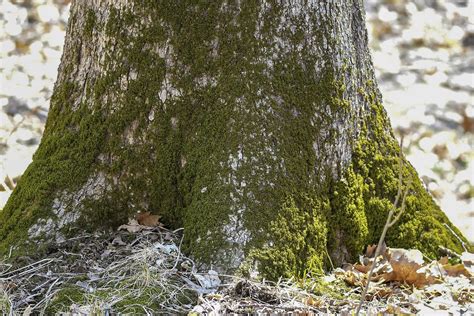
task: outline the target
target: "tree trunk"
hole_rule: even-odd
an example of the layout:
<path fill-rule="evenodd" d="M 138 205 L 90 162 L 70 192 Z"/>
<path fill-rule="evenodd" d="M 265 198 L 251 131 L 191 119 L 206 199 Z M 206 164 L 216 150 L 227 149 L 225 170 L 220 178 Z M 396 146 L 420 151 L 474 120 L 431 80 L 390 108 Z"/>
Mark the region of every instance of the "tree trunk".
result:
<path fill-rule="evenodd" d="M 116 228 L 139 210 L 161 215 L 164 224 L 172 228 L 184 227 L 184 249 L 199 261 L 224 271 L 256 269 L 266 277 L 297 276 L 322 270 L 328 264 L 328 253 L 336 264 L 355 258 L 367 244 L 376 243 L 398 188 L 398 146 L 381 102 L 368 49 L 362 0 L 302 1 L 78 1 L 73 1 L 64 50 L 45 131 L 40 147 L 0 216 L 0 254 L 8 253 L 11 245 L 18 255 L 40 244 L 40 250 L 83 231 L 97 232 Z M 415 247 L 434 257 L 438 244 L 460 252 L 461 242 L 446 229 L 445 222 L 458 233 L 422 186 L 414 169 L 407 163 L 403 169 L 404 188 L 411 177 L 413 183 L 406 203 L 407 208 L 398 225 L 390 229 L 386 241 L 392 247 Z"/>

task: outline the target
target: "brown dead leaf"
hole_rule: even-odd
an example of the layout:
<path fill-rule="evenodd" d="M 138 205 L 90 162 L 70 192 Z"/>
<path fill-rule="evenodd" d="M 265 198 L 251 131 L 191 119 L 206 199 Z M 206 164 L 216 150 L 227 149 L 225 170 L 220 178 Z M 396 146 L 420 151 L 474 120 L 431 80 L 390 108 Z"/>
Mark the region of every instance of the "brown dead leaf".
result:
<path fill-rule="evenodd" d="M 413 315 L 410 312 L 403 309 L 399 306 L 391 304 L 387 306 L 387 309 L 381 314 L 398 315 Z"/>
<path fill-rule="evenodd" d="M 304 302 L 307 306 L 320 307 L 322 307 L 324 304 L 324 300 L 318 299 L 316 299 L 312 297 L 309 297 L 305 299 Z"/>
<path fill-rule="evenodd" d="M 368 245 L 366 251 L 365 256 L 368 257 L 373 257 L 375 254 L 377 246 L 378 245 L 374 244 L 372 245 Z"/>
<path fill-rule="evenodd" d="M 374 295 L 375 297 L 382 298 L 387 298 L 393 294 L 393 290 L 389 287 L 385 286 L 384 287 L 380 287 L 376 288 Z"/>
<path fill-rule="evenodd" d="M 151 227 L 155 227 L 161 225 L 160 221 L 159 223 L 160 216 L 152 214 L 150 213 L 152 212 L 146 211 L 148 212 L 142 212 L 138 213 L 135 217 L 137 221 L 140 225 Z"/>
<path fill-rule="evenodd" d="M 466 267 L 462 264 L 456 264 L 454 265 L 448 264 L 444 265 L 443 264 L 443 268 L 449 276 L 457 277 L 461 275 L 463 275 L 469 278 L 471 275 L 471 274 Z"/>
<path fill-rule="evenodd" d="M 426 273 L 417 271 L 424 266 L 423 254 L 418 250 L 410 249 L 412 250 L 390 248 L 389 251 L 390 258 L 389 262 L 393 270 L 392 272 L 386 273 L 382 276 L 386 281 L 396 281 L 406 283 L 414 286 L 420 288 L 428 284 L 433 284 L 437 280 Z"/>
<path fill-rule="evenodd" d="M 336 276 L 344 280 L 348 285 L 353 286 L 364 286 L 366 282 L 364 275 L 356 270 L 348 270 Z"/>
<path fill-rule="evenodd" d="M 372 264 L 372 263 L 367 264 L 369 265 L 355 264 L 354 265 L 354 269 L 355 269 L 360 272 L 364 273 L 368 273 L 370 271 Z"/>
<path fill-rule="evenodd" d="M 461 113 L 462 117 L 462 122 L 461 124 L 464 130 L 464 132 L 469 133 L 467 132 L 474 133 L 474 118 L 467 115 L 465 110 Z"/>

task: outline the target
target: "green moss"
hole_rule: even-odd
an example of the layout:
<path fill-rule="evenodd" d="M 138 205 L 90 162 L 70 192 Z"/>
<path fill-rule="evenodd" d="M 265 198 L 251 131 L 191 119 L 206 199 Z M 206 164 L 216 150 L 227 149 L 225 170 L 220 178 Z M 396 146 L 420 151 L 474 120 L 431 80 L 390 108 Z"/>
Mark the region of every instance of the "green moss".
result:
<path fill-rule="evenodd" d="M 84 33 L 86 36 L 86 38 L 91 38 L 96 22 L 97 19 L 95 14 L 94 10 L 90 9 L 88 9 L 86 15 L 86 17 L 84 29 Z"/>
<path fill-rule="evenodd" d="M 132 278 L 114 285 L 113 287 L 108 284 L 105 286 L 100 286 L 92 292 L 88 292 L 77 286 L 66 286 L 60 289 L 53 297 L 51 301 L 47 306 L 46 313 L 52 315 L 60 313 L 68 312 L 73 304 L 80 306 L 90 306 L 92 315 L 104 313 L 105 306 L 110 311 L 117 313 L 133 314 L 145 312 L 143 308 L 154 311 L 160 311 L 162 308 L 162 303 L 170 300 L 170 295 L 173 295 L 173 302 L 181 306 L 192 305 L 197 303 L 197 293 L 190 290 L 183 291 L 178 295 L 169 291 L 174 289 L 171 279 L 166 281 L 170 282 L 170 288 L 154 286 L 147 284 L 134 284 Z M 151 277 L 160 278 L 156 275 Z"/>
<path fill-rule="evenodd" d="M 346 294 L 351 290 L 343 280 L 337 279 L 331 282 L 327 282 L 321 277 L 315 278 L 302 281 L 301 287 L 305 289 L 311 293 L 313 293 L 318 296 L 328 297 L 332 299 L 340 300 L 347 299 Z"/>
<path fill-rule="evenodd" d="M 63 313 L 69 311 L 72 304 L 85 305 L 87 301 L 86 297 L 87 293 L 84 292 L 82 288 L 75 286 L 73 287 L 65 287 L 60 289 L 53 297 L 50 302 L 47 306 L 45 313 L 49 315 L 54 315 L 58 313 Z"/>
<path fill-rule="evenodd" d="M 353 255 L 362 253 L 367 241 L 368 231 L 368 225 L 365 210 L 364 192 L 366 185 L 362 176 L 349 169 L 343 178 L 334 185 L 332 193 L 330 223 L 331 227 L 330 248 L 335 249 L 342 247 L 347 247 Z"/>
<path fill-rule="evenodd" d="M 81 106 L 75 113 L 65 108 L 76 92 L 75 86 L 66 83 L 57 87 L 53 97 L 48 121 L 41 145 L 33 157 L 33 161 L 23 175 L 7 204 L 0 214 L 0 253 L 7 253 L 10 246 L 26 241 L 28 228 L 40 218 L 50 216 L 51 207 L 57 188 L 61 188 L 66 191 L 76 189 L 87 180 L 88 176 L 94 168 L 94 161 L 105 138 L 104 127 L 100 124 L 103 120 L 101 113 L 89 114 L 85 106 Z"/>
<path fill-rule="evenodd" d="M 263 277 L 271 279 L 277 279 L 280 277 L 295 277 L 302 278 L 322 272 L 325 260 L 326 238 L 328 230 L 327 223 L 325 217 L 328 211 L 329 203 L 321 203 L 322 198 L 312 199 L 304 195 L 298 202 L 290 196 L 283 205 L 281 210 L 278 214 L 277 219 L 270 224 L 268 244 L 260 249 L 252 249 L 250 257 L 259 262 L 259 269 Z"/>

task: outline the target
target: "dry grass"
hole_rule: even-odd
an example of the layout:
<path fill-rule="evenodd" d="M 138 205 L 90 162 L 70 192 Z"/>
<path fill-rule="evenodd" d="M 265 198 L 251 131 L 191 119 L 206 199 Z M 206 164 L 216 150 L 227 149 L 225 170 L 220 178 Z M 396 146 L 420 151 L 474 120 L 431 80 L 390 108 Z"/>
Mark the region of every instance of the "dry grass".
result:
<path fill-rule="evenodd" d="M 237 276 L 221 275 L 211 270 L 199 269 L 197 264 L 180 251 L 181 235 L 176 231 L 171 231 L 161 228 L 153 228 L 134 233 L 120 231 L 108 236 L 85 235 L 63 242 L 50 257 L 37 260 L 22 257 L 23 262 L 7 263 L 7 261 L 0 262 L 0 314 L 6 315 L 53 314 L 61 312 L 61 315 L 103 315 L 128 314 L 151 315 L 158 313 L 177 314 L 189 313 L 194 314 L 261 314 L 265 313 L 282 314 L 288 313 L 309 315 L 326 314 L 351 315 L 357 308 L 362 290 L 362 286 L 350 286 L 338 275 L 345 275 L 345 271 L 339 268 L 332 274 L 300 281 L 282 279 L 277 282 L 245 279 Z M 368 295 L 369 299 L 361 310 L 361 314 L 418 312 L 413 303 L 413 290 L 400 284 L 374 284 Z M 473 300 L 469 285 L 462 285 L 462 296 L 469 309 Z M 433 293 L 425 293 L 426 303 L 433 297 Z M 391 293 L 382 297 L 379 293 Z"/>

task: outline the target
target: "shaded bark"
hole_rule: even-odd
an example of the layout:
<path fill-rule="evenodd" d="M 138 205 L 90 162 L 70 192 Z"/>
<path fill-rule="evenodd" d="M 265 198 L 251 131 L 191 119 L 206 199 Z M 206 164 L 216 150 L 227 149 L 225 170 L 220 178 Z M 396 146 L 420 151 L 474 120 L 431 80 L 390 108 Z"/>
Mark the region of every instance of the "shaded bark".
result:
<path fill-rule="evenodd" d="M 368 49 L 362 1 L 211 1 L 198 4 L 185 1 L 90 1 L 73 1 L 63 54 L 44 137 L 34 159 L 0 216 L 0 252 L 5 253 L 11 245 L 18 245 L 18 253 L 36 243 L 43 245 L 58 242 L 83 230 L 96 231 L 114 229 L 138 211 L 149 211 L 161 215 L 163 223 L 173 228 L 184 227 L 186 250 L 203 263 L 214 265 L 224 271 L 256 269 L 268 277 L 299 275 L 319 271 L 327 264 L 326 251 L 337 264 L 353 258 L 368 244 L 376 241 L 397 191 L 397 145 L 381 102 Z M 412 177 L 414 183 L 401 224 L 386 237 L 391 246 L 417 247 L 434 256 L 438 244 L 459 251 L 461 244 L 441 223 L 450 223 L 422 186 L 413 168 L 408 165 L 403 171 L 405 180 Z"/>

